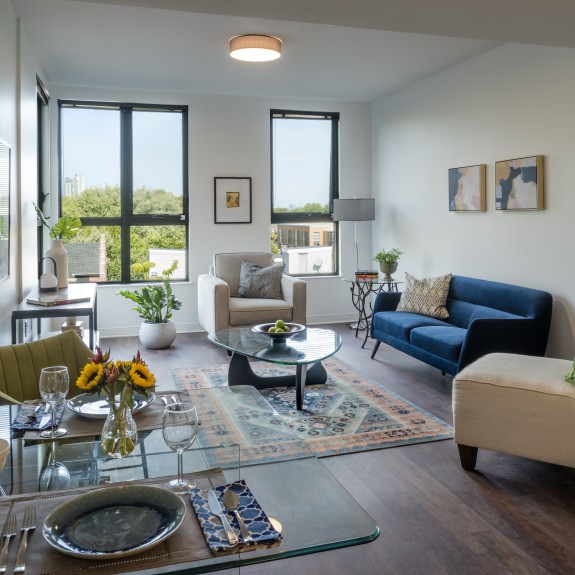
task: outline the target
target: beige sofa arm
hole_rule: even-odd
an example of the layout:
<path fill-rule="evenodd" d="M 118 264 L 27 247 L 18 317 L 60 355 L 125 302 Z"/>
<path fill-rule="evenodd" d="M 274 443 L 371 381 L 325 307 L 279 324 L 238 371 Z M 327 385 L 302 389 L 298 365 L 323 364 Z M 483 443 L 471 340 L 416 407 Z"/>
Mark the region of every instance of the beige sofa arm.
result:
<path fill-rule="evenodd" d="M 229 302 L 230 292 L 228 284 L 215 276 L 208 274 L 202 274 L 198 276 L 198 313 L 199 323 L 208 333 L 229 328 Z"/>
<path fill-rule="evenodd" d="M 306 325 L 307 318 L 306 303 L 307 305 L 306 294 L 306 282 L 300 279 L 284 274 L 281 279 L 282 298 L 292 306 L 293 310 L 293 322 Z"/>

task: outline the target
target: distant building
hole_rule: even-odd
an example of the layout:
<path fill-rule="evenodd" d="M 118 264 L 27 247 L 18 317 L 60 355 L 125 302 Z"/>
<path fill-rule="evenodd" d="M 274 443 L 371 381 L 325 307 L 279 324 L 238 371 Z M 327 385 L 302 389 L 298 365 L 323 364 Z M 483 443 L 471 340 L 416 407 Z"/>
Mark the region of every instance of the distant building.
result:
<path fill-rule="evenodd" d="M 186 279 L 186 251 L 177 249 L 169 249 L 149 248 L 148 253 L 149 261 L 154 263 L 156 265 L 150 269 L 149 275 L 150 279 L 160 279 L 163 271 L 170 268 L 175 260 L 178 261 L 178 265 L 175 271 L 171 274 L 170 278 L 175 280 L 182 279 Z"/>
<path fill-rule="evenodd" d="M 76 174 L 72 177 L 65 177 L 64 184 L 64 190 L 63 197 L 76 197 L 84 191 L 85 187 L 84 180 L 84 176 L 80 174 Z"/>

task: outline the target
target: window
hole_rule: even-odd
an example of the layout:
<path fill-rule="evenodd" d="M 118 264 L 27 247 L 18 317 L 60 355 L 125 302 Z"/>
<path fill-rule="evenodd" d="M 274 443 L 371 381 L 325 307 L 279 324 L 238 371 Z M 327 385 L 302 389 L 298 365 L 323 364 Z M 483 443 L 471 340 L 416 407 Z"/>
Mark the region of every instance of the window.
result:
<path fill-rule="evenodd" d="M 171 270 L 171 279 L 187 279 L 188 270 L 187 107 L 59 101 L 60 121 L 61 213 L 80 216 L 83 226 L 70 242 L 88 245 L 98 244 L 98 274 L 90 277 L 92 281 L 125 283 L 157 279 L 166 271 Z M 95 250 L 78 249 L 73 251 L 86 257 Z"/>
<path fill-rule="evenodd" d="M 331 217 L 334 198 L 338 198 L 338 113 L 326 113 L 271 110 L 271 160 L 272 186 L 271 243 L 273 251 L 282 258 L 287 272 L 292 275 L 329 275 L 337 273 L 337 227 Z"/>

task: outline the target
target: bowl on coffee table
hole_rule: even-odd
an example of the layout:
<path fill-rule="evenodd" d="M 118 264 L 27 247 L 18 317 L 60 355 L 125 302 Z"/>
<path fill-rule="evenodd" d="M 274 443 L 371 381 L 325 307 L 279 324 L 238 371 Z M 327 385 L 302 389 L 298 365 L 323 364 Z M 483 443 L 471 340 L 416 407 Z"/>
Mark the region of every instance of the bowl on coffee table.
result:
<path fill-rule="evenodd" d="M 275 323 L 266 323 L 257 325 L 252 327 L 252 331 L 258 334 L 267 336 L 274 342 L 284 341 L 305 330 L 305 326 L 300 324 L 285 322 L 285 326 L 289 328 L 289 331 L 277 332 L 269 332 L 268 330 L 273 327 L 277 327 Z"/>

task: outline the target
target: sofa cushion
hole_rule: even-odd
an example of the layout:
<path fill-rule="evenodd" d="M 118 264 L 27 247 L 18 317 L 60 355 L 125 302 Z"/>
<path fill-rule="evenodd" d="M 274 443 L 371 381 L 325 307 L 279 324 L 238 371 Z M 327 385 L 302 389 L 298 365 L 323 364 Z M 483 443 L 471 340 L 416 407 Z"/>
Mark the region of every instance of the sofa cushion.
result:
<path fill-rule="evenodd" d="M 410 334 L 410 343 L 420 349 L 453 362 L 457 363 L 459 359 L 461 350 L 467 331 L 465 329 L 453 326 L 424 326 L 413 329 Z"/>
<path fill-rule="evenodd" d="M 472 321 L 479 318 L 510 319 L 520 319 L 522 316 L 517 315 L 504 311 L 493 308 L 458 300 L 447 299 L 447 308 L 449 312 L 449 323 L 464 328 L 468 328 Z"/>
<path fill-rule="evenodd" d="M 238 326 L 253 324 L 268 323 L 274 322 L 279 319 L 289 322 L 293 321 L 293 311 L 291 305 L 286 301 L 279 299 L 259 299 L 233 298 L 229 298 L 229 325 Z"/>
<path fill-rule="evenodd" d="M 274 265 L 267 267 L 262 267 L 258 265 L 243 261 L 241 265 L 240 274 L 240 282 L 238 290 L 237 297 L 248 298 L 281 299 L 281 278 L 283 274 L 283 266 L 278 266 Z"/>
<path fill-rule="evenodd" d="M 401 296 L 400 301 L 397 307 L 397 311 L 409 312 L 413 313 L 441 319 L 445 319 L 449 317 L 449 313 L 445 307 L 451 278 L 451 274 L 449 274 L 438 277 L 418 280 L 406 272 L 406 287 Z"/>
<path fill-rule="evenodd" d="M 413 329 L 425 326 L 444 327 L 448 327 L 449 324 L 437 319 L 407 312 L 388 311 L 390 312 L 379 312 L 374 315 L 373 320 L 373 326 L 375 331 L 381 331 L 387 333 L 397 339 L 410 342 L 410 334 Z"/>

